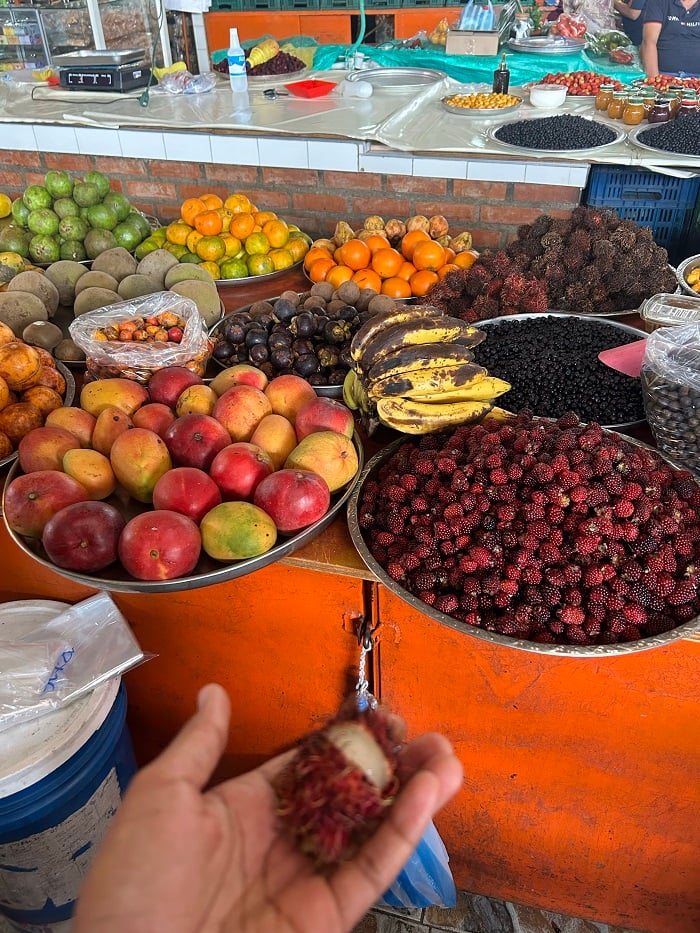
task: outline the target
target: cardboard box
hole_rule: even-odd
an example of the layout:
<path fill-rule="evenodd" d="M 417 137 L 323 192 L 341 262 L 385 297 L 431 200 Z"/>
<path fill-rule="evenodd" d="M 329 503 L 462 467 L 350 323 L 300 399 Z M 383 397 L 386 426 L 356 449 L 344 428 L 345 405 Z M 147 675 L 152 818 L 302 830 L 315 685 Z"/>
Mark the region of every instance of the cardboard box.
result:
<path fill-rule="evenodd" d="M 446 49 L 446 55 L 464 55 L 497 56 L 499 48 L 499 30 L 487 31 L 482 31 L 450 29 L 447 34 Z"/>

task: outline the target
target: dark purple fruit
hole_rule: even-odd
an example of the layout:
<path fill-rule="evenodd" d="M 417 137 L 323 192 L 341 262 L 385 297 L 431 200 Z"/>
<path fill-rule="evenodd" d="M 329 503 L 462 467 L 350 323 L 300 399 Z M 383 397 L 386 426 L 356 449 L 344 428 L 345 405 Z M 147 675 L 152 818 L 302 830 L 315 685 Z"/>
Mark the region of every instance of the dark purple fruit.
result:
<path fill-rule="evenodd" d="M 269 336 L 268 345 L 271 350 L 279 348 L 287 348 L 291 347 L 292 341 L 291 335 L 287 332 L 283 333 L 273 333 Z"/>
<path fill-rule="evenodd" d="M 223 335 L 228 342 L 235 345 L 243 342 L 245 338 L 245 332 L 243 328 L 243 325 L 235 321 L 227 321 L 223 327 Z"/>
<path fill-rule="evenodd" d="M 288 300 L 280 297 L 275 303 L 273 309 L 274 315 L 278 321 L 285 323 L 290 322 L 297 312 L 297 308 Z"/>
<path fill-rule="evenodd" d="M 221 342 L 216 344 L 213 351 L 214 358 L 222 362 L 226 362 L 228 360 L 237 352 L 235 347 L 226 342 Z"/>
<path fill-rule="evenodd" d="M 307 354 L 314 354 L 314 344 L 312 340 L 305 338 L 297 338 L 291 345 L 292 350 L 299 356 Z"/>
<path fill-rule="evenodd" d="M 270 355 L 270 361 L 272 365 L 281 370 L 281 369 L 290 368 L 293 362 L 293 355 L 291 349 L 288 347 L 281 347 L 273 350 Z"/>
<path fill-rule="evenodd" d="M 268 361 L 270 354 L 267 346 L 263 343 L 260 343 L 253 346 L 249 349 L 249 358 L 254 364 L 259 365 Z"/>
<path fill-rule="evenodd" d="M 250 348 L 258 344 L 267 344 L 268 335 L 266 330 L 262 328 L 256 327 L 248 330 L 245 336 L 245 345 Z"/>
<path fill-rule="evenodd" d="M 311 312 L 304 311 L 294 317 L 290 323 L 290 329 L 293 334 L 299 337 L 311 337 L 315 333 L 316 325 L 314 316 Z"/>
<path fill-rule="evenodd" d="M 332 368 L 338 365 L 339 359 L 338 348 L 331 345 L 323 345 L 318 347 L 316 352 L 318 360 L 321 366 L 325 368 Z"/>
<path fill-rule="evenodd" d="M 347 332 L 344 324 L 340 321 L 329 321 L 325 326 L 323 332 L 323 337 L 327 342 L 335 344 L 342 344 L 347 338 Z"/>
<path fill-rule="evenodd" d="M 319 370 L 319 362 L 316 356 L 312 354 L 306 354 L 298 357 L 294 365 L 294 369 L 299 376 L 308 377 Z"/>

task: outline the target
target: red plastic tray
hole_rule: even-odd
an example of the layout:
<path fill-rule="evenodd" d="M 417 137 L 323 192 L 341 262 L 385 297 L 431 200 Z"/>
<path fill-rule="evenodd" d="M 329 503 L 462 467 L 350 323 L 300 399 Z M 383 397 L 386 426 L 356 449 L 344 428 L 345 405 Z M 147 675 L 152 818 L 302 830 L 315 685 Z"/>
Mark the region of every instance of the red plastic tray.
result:
<path fill-rule="evenodd" d="M 327 95 L 331 90 L 337 86 L 336 82 L 314 79 L 309 79 L 283 85 L 293 96 L 308 98 L 315 98 Z"/>

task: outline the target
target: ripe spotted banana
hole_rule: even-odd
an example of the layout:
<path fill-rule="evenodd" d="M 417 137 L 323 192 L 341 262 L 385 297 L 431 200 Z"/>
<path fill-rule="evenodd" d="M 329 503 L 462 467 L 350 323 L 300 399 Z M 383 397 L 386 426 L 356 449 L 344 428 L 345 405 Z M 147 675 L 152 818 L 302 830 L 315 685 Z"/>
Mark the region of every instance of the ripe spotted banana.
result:
<path fill-rule="evenodd" d="M 454 389 L 441 388 L 432 393 L 424 393 L 413 391 L 406 396 L 416 401 L 435 404 L 440 404 L 448 402 L 475 401 L 494 399 L 506 393 L 511 388 L 511 384 L 496 377 L 486 375 L 475 383 Z"/>
<path fill-rule="evenodd" d="M 350 349 L 351 358 L 357 362 L 361 359 L 366 345 L 382 331 L 394 325 L 418 319 L 432 320 L 443 315 L 441 310 L 429 306 L 417 305 L 406 305 L 397 307 L 386 313 L 373 316 L 360 327 L 351 340 Z"/>
<path fill-rule="evenodd" d="M 419 319 L 394 325 L 382 331 L 365 345 L 361 359 L 357 361 L 358 368 L 367 372 L 378 362 L 409 346 L 424 345 L 439 343 L 449 343 L 459 340 L 460 345 L 468 348 L 475 347 L 485 339 L 486 334 L 458 318 L 442 316 L 437 318 Z"/>
<path fill-rule="evenodd" d="M 474 387 L 487 376 L 487 370 L 472 363 L 465 363 L 434 367 L 426 367 L 420 371 L 407 372 L 389 376 L 383 379 L 369 382 L 367 390 L 370 399 L 377 400 L 381 398 L 411 397 L 416 394 L 432 396 L 442 391 L 454 391 Z"/>
<path fill-rule="evenodd" d="M 441 405 L 417 402 L 411 399 L 401 398 L 382 398 L 377 403 L 377 410 L 380 421 L 387 426 L 403 433 L 414 434 L 424 434 L 463 424 L 471 423 L 479 420 L 488 414 L 492 406 L 490 402 L 480 401 L 445 403 Z"/>
<path fill-rule="evenodd" d="M 437 343 L 407 347 L 394 353 L 379 361 L 367 371 L 367 377 L 370 383 L 390 377 L 421 372 L 427 368 L 448 367 L 473 362 L 473 355 L 468 347 L 457 344 L 439 342 Z M 476 370 L 486 372 L 480 367 L 475 367 Z"/>

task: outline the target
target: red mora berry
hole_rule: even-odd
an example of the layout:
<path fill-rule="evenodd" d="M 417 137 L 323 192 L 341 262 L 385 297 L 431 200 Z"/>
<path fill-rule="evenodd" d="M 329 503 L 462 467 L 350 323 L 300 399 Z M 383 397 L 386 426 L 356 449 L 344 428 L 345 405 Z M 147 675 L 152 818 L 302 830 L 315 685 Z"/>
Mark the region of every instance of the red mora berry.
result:
<path fill-rule="evenodd" d="M 585 618 L 585 611 L 579 607 L 569 606 L 565 606 L 557 612 L 559 619 L 567 626 L 581 626 Z"/>
<path fill-rule="evenodd" d="M 434 608 L 444 613 L 449 614 L 453 612 L 459 608 L 459 601 L 455 594 L 443 594 L 436 598 L 433 604 Z"/>
<path fill-rule="evenodd" d="M 673 590 L 666 598 L 668 604 L 674 606 L 680 606 L 684 604 L 693 602 L 697 598 L 698 588 L 697 581 L 686 579 L 678 582 L 675 586 Z"/>
<path fill-rule="evenodd" d="M 428 605 L 433 605 L 437 597 L 437 595 L 434 590 L 426 590 L 422 591 L 418 594 L 420 599 Z"/>

